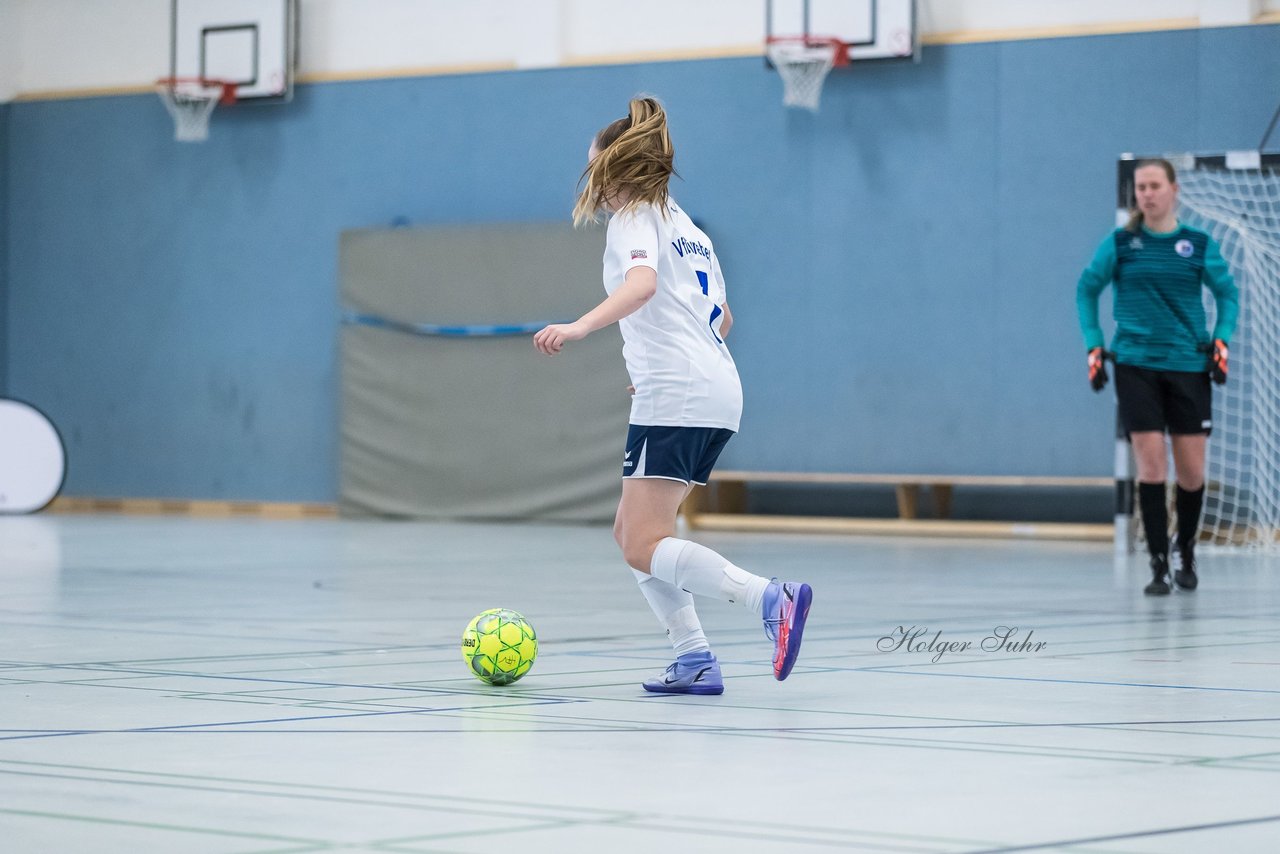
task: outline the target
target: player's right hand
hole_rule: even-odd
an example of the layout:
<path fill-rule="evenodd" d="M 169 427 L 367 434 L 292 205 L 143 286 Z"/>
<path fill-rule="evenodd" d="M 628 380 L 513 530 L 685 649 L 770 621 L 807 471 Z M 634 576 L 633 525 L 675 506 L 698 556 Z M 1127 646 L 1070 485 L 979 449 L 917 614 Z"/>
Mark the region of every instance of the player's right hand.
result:
<path fill-rule="evenodd" d="M 1092 388 L 1095 392 L 1101 391 L 1106 385 L 1109 378 L 1106 369 L 1106 361 L 1104 349 L 1100 347 L 1095 347 L 1088 352 L 1088 361 L 1089 381 Z"/>

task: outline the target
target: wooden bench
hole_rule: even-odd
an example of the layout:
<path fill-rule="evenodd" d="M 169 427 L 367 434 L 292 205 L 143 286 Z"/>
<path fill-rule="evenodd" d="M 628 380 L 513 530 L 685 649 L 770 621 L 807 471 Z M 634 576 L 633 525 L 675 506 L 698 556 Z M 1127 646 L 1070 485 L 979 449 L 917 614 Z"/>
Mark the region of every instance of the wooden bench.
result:
<path fill-rule="evenodd" d="M 1107 477 L 906 475 L 849 473 L 809 473 L 723 470 L 713 472 L 707 486 L 695 488 L 681 509 L 690 528 L 713 530 L 756 530 L 825 533 L 867 533 L 945 536 L 1112 540 L 1113 524 L 978 521 L 950 519 L 954 487 L 1041 488 L 1112 488 L 1115 480 Z M 899 517 L 892 519 L 876 519 L 816 516 L 753 515 L 745 513 L 748 484 L 781 484 L 807 486 L 881 485 L 894 487 Z M 927 487 L 932 500 L 933 518 L 920 518 L 920 493 Z"/>

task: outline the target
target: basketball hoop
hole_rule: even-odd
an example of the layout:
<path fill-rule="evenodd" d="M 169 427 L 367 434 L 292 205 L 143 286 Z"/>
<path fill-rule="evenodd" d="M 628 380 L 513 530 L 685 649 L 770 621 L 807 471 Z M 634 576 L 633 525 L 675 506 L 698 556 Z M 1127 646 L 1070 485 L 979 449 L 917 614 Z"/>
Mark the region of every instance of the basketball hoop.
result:
<path fill-rule="evenodd" d="M 817 111 L 825 78 L 834 66 L 846 66 L 849 62 L 848 46 L 839 39 L 828 37 L 802 36 L 770 37 L 767 41 L 767 54 L 770 61 L 777 70 L 784 84 L 784 105 Z"/>
<path fill-rule="evenodd" d="M 236 84 L 227 81 L 199 78 L 173 78 L 160 78 L 156 84 L 156 90 L 175 123 L 175 140 L 185 142 L 199 142 L 207 139 L 211 113 L 218 104 L 228 105 L 236 103 Z"/>

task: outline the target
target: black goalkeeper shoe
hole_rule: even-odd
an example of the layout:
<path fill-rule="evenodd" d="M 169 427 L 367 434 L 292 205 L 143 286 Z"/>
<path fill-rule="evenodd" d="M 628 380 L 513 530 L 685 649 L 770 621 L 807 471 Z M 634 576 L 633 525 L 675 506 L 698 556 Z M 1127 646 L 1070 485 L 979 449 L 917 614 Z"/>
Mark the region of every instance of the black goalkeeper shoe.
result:
<path fill-rule="evenodd" d="M 1168 582 L 1169 573 L 1168 560 L 1164 555 L 1152 556 L 1151 565 L 1153 579 L 1144 589 L 1144 595 L 1167 595 L 1172 591 Z"/>
<path fill-rule="evenodd" d="M 1195 569 L 1196 565 L 1193 544 L 1179 548 L 1177 552 L 1180 560 L 1180 565 L 1173 574 L 1174 580 L 1179 590 L 1194 591 L 1198 585 L 1198 579 Z"/>

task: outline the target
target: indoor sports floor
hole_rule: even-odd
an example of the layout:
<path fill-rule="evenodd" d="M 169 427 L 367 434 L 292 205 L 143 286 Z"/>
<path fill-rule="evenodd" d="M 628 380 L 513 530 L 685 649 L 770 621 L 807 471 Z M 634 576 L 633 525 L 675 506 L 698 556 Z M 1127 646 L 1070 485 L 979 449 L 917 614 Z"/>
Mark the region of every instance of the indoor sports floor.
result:
<path fill-rule="evenodd" d="M 800 662 L 789 681 L 776 683 L 759 621 L 741 608 L 707 601 L 700 612 L 726 672 L 726 693 L 709 699 L 645 695 L 638 682 L 667 664 L 671 651 L 604 527 L 47 515 L 0 519 L 0 850 L 7 852 L 167 852 L 235 854 L 301 852 L 942 852 L 1021 851 L 1136 852 L 1275 851 L 1280 834 L 1280 596 L 1274 564 L 1243 554 L 1204 554 L 1199 592 L 1152 600 L 1140 594 L 1147 575 L 1137 560 L 1116 568 L 1107 544 L 711 534 L 697 537 L 753 572 L 810 581 L 816 596 Z M 474 614 L 497 605 L 522 611 L 535 626 L 543 649 L 530 675 L 511 688 L 490 688 L 467 674 L 458 651 L 460 632 Z M 971 643 L 969 650 L 893 650 L 899 628 L 923 630 L 916 643 Z M 993 651 L 980 646 L 1001 625 L 1044 647 Z"/>

